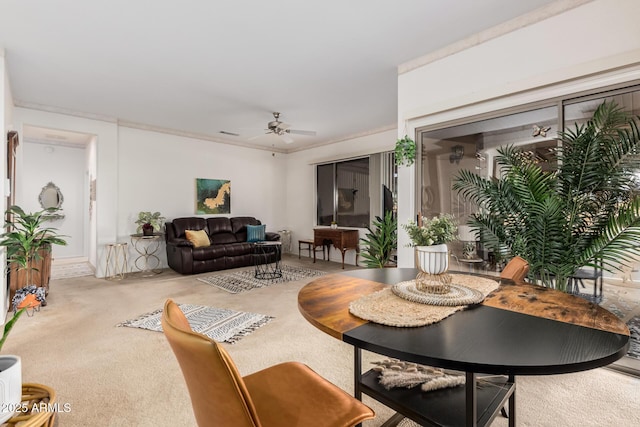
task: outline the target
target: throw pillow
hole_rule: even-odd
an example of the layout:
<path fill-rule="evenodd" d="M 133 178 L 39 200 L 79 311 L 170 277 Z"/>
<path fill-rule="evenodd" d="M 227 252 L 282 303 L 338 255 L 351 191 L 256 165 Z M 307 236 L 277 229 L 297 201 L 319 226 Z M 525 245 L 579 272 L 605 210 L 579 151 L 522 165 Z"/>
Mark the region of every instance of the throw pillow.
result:
<path fill-rule="evenodd" d="M 251 242 L 264 241 L 266 232 L 266 225 L 262 224 L 257 226 L 251 225 L 247 225 L 247 242 Z"/>
<path fill-rule="evenodd" d="M 192 243 L 194 247 L 206 247 L 210 246 L 210 241 L 206 231 L 202 230 L 185 230 L 185 234 L 187 239 Z"/>

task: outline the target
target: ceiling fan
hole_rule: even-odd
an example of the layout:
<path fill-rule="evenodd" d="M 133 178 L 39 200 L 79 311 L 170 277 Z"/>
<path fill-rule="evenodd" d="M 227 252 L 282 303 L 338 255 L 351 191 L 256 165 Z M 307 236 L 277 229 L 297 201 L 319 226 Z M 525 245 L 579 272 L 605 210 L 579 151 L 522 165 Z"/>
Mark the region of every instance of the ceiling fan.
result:
<path fill-rule="evenodd" d="M 311 136 L 315 136 L 317 132 L 313 131 L 291 129 L 289 124 L 284 123 L 279 120 L 280 114 L 279 112 L 273 112 L 274 120 L 267 123 L 267 129 L 265 129 L 265 134 L 272 134 L 280 136 L 284 142 L 288 144 L 294 142 L 294 138 L 291 138 L 290 134 L 294 134 Z M 258 137 L 258 136 L 249 139 L 254 139 Z"/>

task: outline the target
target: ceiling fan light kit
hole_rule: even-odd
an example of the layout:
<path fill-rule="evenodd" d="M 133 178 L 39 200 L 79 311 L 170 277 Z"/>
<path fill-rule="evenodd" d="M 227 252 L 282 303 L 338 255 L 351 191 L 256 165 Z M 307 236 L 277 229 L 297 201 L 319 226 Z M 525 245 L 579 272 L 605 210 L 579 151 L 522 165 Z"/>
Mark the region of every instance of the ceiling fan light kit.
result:
<path fill-rule="evenodd" d="M 279 112 L 273 112 L 274 120 L 269 122 L 266 130 L 265 128 L 266 134 L 274 134 L 280 136 L 283 141 L 288 144 L 293 143 L 294 139 L 288 134 L 294 134 L 312 136 L 316 135 L 316 131 L 301 130 L 291 129 L 291 125 L 290 125 L 279 120 L 280 114 Z"/>

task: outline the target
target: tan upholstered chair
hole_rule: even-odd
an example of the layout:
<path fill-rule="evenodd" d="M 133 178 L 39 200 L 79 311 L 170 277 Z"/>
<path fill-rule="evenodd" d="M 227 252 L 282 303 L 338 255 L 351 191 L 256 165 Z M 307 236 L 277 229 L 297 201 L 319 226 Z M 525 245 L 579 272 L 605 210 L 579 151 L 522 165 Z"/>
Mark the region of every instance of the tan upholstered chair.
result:
<path fill-rule="evenodd" d="M 374 411 L 317 374 L 304 364 L 293 362 L 282 363 L 243 377 L 239 373 L 234 363 L 224 348 L 216 342 L 201 334 L 193 332 L 186 318 L 176 303 L 168 299 L 165 304 L 162 320 L 163 329 L 181 367 L 190 394 L 195 417 L 199 427 L 265 427 L 280 426 L 284 427 L 301 426 L 353 426 L 363 421 L 374 417 Z"/>
<path fill-rule="evenodd" d="M 519 256 L 514 256 L 507 264 L 499 276 L 502 278 L 510 279 L 517 283 L 523 282 L 529 270 L 528 262 Z"/>

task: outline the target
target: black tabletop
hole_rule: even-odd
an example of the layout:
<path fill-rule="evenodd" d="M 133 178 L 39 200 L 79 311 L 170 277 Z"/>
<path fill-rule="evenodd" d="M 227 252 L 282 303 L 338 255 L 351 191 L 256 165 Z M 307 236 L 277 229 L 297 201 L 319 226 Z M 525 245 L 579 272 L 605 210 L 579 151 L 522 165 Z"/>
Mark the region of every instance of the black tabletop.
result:
<path fill-rule="evenodd" d="M 481 304 L 459 312 L 432 325 L 421 327 L 392 327 L 369 322 L 344 332 L 341 339 L 346 342 L 366 350 L 408 361 L 462 371 L 496 374 L 533 375 L 555 374 L 580 371 L 608 365 L 626 354 L 629 346 L 629 335 L 620 329 L 620 325 L 614 325 L 610 328 L 594 327 L 576 324 L 566 320 L 556 320 L 503 308 Z M 387 284 L 392 284 L 415 278 L 416 269 L 368 269 L 342 273 L 342 275 Z M 575 305 L 601 314 L 606 311 L 577 297 L 544 288 L 545 297 L 576 298 Z M 546 310 L 542 302 L 529 297 L 527 310 L 539 308 L 541 313 Z M 511 286 L 516 293 L 520 290 L 515 284 L 503 280 L 499 289 L 493 293 L 499 293 Z"/>

